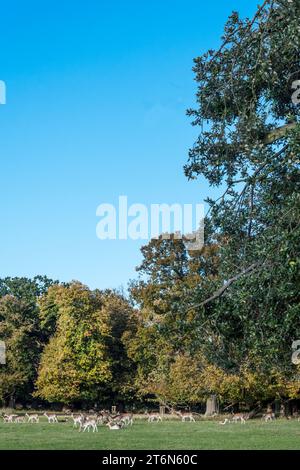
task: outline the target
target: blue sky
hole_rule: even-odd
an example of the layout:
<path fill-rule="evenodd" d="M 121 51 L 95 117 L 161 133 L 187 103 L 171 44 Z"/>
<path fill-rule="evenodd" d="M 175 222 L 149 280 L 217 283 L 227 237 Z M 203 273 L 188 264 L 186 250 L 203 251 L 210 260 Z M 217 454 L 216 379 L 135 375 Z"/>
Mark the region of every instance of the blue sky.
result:
<path fill-rule="evenodd" d="M 96 207 L 103 202 L 117 203 L 119 195 L 128 195 L 128 203 L 201 203 L 207 195 L 213 193 L 205 181 L 187 182 L 182 169 L 197 133 L 184 113 L 187 107 L 193 107 L 196 88 L 192 71 L 192 59 L 209 49 L 218 46 L 224 23 L 233 9 L 244 15 L 253 15 L 258 0 L 187 0 L 69 1 L 12 1 L 1 4 L 1 49 L 0 78 L 7 84 L 7 104 L 0 107 L 1 191 L 0 276 L 33 276 L 40 273 L 62 281 L 77 279 L 94 288 L 126 286 L 129 279 L 136 276 L 135 267 L 140 261 L 140 241 L 100 241 L 96 236 Z"/>

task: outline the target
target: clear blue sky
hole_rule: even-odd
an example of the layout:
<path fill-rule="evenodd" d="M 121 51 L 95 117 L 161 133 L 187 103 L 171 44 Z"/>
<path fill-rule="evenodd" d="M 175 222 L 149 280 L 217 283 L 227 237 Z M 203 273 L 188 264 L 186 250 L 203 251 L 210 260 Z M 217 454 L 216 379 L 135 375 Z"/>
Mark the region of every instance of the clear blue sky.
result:
<path fill-rule="evenodd" d="M 101 241 L 96 238 L 96 207 L 103 202 L 116 203 L 119 195 L 128 195 L 129 203 L 200 203 L 211 191 L 204 181 L 189 183 L 184 176 L 182 168 L 187 158 L 188 149 L 193 143 L 196 133 L 185 114 L 185 109 L 194 105 L 195 84 L 192 70 L 192 59 L 207 50 L 218 46 L 224 23 L 233 9 L 252 16 L 258 0 L 151 0 L 21 1 L 12 0 L 1 4 L 1 50 L 0 79 L 7 83 L 7 104 L 0 108 L 1 184 L 0 276 L 33 276 L 40 273 L 64 281 L 78 279 L 94 288 L 119 287 L 135 276 L 135 267 L 141 260 L 138 241 Z"/>

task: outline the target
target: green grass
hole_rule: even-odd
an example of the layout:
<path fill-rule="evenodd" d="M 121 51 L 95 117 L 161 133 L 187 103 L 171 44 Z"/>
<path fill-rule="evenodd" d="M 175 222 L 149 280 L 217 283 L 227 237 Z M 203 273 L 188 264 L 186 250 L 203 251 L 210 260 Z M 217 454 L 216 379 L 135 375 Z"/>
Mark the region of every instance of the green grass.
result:
<path fill-rule="evenodd" d="M 275 450 L 296 450 L 300 449 L 300 424 L 296 421 L 277 420 L 276 422 L 265 423 L 260 421 L 249 421 L 245 425 L 237 424 L 232 424 L 221 426 L 216 422 L 199 421 L 195 423 L 183 423 L 176 421 L 166 421 L 162 423 L 148 423 L 139 419 L 133 426 L 119 431 L 112 431 L 104 426 L 99 426 L 99 433 L 80 433 L 72 427 L 72 423 L 61 423 L 52 425 L 42 421 L 38 424 L 14 424 L 0 423 L 0 449 L 14 450 L 18 449 L 35 450 L 42 449 L 63 450 L 138 450 L 179 450 L 226 449 Z"/>

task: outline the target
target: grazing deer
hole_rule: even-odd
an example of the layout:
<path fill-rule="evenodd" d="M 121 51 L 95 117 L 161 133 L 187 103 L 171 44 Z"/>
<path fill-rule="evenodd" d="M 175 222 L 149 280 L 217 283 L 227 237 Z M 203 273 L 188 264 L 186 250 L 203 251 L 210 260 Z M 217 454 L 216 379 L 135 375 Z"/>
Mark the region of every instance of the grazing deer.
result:
<path fill-rule="evenodd" d="M 133 415 L 132 413 L 128 414 L 127 412 L 116 417 L 111 417 L 109 421 L 120 422 L 124 424 L 124 426 L 128 426 L 133 424 Z"/>
<path fill-rule="evenodd" d="M 129 414 L 127 414 L 123 415 L 122 420 L 126 426 L 132 426 L 133 422 L 133 414 L 131 413 Z"/>
<path fill-rule="evenodd" d="M 79 432 L 85 432 L 87 429 L 88 433 L 91 429 L 94 432 L 98 432 L 97 422 L 96 419 L 86 418 L 80 425 Z"/>
<path fill-rule="evenodd" d="M 244 424 L 247 422 L 245 421 L 249 419 L 249 414 L 241 413 L 235 413 L 232 418 L 232 422 L 237 423 L 238 423 L 239 420 L 242 423 L 240 424 Z"/>
<path fill-rule="evenodd" d="M 39 423 L 39 416 L 38 414 L 28 415 L 26 412 L 25 416 L 27 417 L 28 421 L 28 423 Z"/>
<path fill-rule="evenodd" d="M 187 421 L 191 422 L 195 422 L 195 419 L 192 412 L 186 412 L 178 411 L 173 408 L 171 408 L 172 413 L 176 414 L 181 420 L 183 422 Z"/>
<path fill-rule="evenodd" d="M 53 414 L 49 415 L 45 412 L 43 415 L 48 419 L 48 423 L 53 423 L 51 424 L 58 423 L 58 420 L 56 414 Z"/>
<path fill-rule="evenodd" d="M 146 415 L 148 419 L 146 420 L 150 423 L 151 421 L 151 423 L 156 422 L 162 422 L 162 418 L 160 414 L 158 413 L 148 413 L 147 411 Z"/>
<path fill-rule="evenodd" d="M 226 425 L 227 423 L 231 423 L 230 422 L 228 418 L 225 418 L 223 422 L 219 422 L 219 425 Z"/>
<path fill-rule="evenodd" d="M 268 412 L 262 416 L 262 420 L 263 418 L 265 422 L 272 421 L 276 419 L 275 414 L 272 412 Z"/>
<path fill-rule="evenodd" d="M 97 419 L 98 423 L 103 424 L 107 423 L 111 418 L 110 412 L 106 410 L 102 410 L 98 415 Z"/>
<path fill-rule="evenodd" d="M 104 417 L 100 414 L 101 415 L 98 415 L 96 420 L 98 425 L 99 424 L 101 425 L 105 423 L 105 421 Z"/>
<path fill-rule="evenodd" d="M 15 420 L 18 416 L 19 415 L 12 414 L 8 415 L 6 414 L 3 416 L 4 422 L 8 423 L 12 423 L 14 422 L 14 418 Z"/>
<path fill-rule="evenodd" d="M 25 423 L 25 417 L 23 416 L 17 416 L 19 417 L 15 418 L 15 423 Z"/>
<path fill-rule="evenodd" d="M 180 412 L 177 412 L 179 416 L 180 418 L 181 416 L 181 421 L 183 422 L 187 421 L 191 422 L 195 422 L 195 419 L 192 413 L 190 412 L 184 412 L 178 411 Z"/>

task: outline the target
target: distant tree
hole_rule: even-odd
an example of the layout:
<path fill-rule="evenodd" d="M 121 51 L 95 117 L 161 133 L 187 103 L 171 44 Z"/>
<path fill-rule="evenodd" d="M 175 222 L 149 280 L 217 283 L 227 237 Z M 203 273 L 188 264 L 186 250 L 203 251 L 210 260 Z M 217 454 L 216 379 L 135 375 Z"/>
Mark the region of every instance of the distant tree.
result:
<path fill-rule="evenodd" d="M 40 333 L 37 308 L 34 304 L 26 302 L 11 295 L 6 295 L 0 299 L 0 339 L 6 343 L 6 364 L 0 367 L 0 398 L 3 403 L 14 407 L 16 400 L 24 401 L 30 399 L 30 395 L 33 389 L 33 384 L 35 379 L 41 351 Z"/>
<path fill-rule="evenodd" d="M 101 401 L 111 398 L 120 399 L 129 393 L 131 384 L 130 377 L 132 366 L 130 359 L 128 359 L 123 341 L 123 336 L 133 321 L 133 312 L 127 301 L 118 294 L 113 292 L 92 291 L 77 281 L 65 286 L 55 286 L 51 287 L 45 297 L 40 300 L 42 318 L 47 317 L 50 308 L 50 317 L 55 316 L 56 329 L 43 353 L 36 384 L 37 390 L 35 395 L 48 401 L 65 403 L 97 401 Z"/>
<path fill-rule="evenodd" d="M 58 284 L 58 281 L 54 281 L 45 276 L 38 275 L 31 279 L 23 277 L 7 277 L 0 280 L 0 297 L 7 295 L 11 295 L 26 302 L 31 303 L 36 303 L 37 299 L 47 292 L 49 287 L 54 284 Z"/>
<path fill-rule="evenodd" d="M 6 404 L 13 406 L 17 400 L 22 402 L 32 400 L 31 394 L 33 390 L 37 372 L 40 356 L 45 342 L 45 338 L 41 327 L 37 302 L 39 297 L 45 293 L 53 281 L 44 276 L 37 276 L 33 279 L 21 278 L 10 278 L 0 279 L 0 339 L 6 343 L 6 365 L 0 366 L 0 400 Z"/>
<path fill-rule="evenodd" d="M 190 360 L 194 364 L 193 356 L 202 350 L 202 346 L 205 342 L 203 334 L 199 337 L 197 325 L 203 321 L 203 316 L 190 307 L 190 296 L 196 288 L 208 293 L 208 286 L 218 278 L 218 243 L 212 243 L 207 238 L 207 245 L 199 252 L 189 252 L 184 240 L 177 239 L 171 235 L 168 239 L 162 236 L 156 240 L 152 240 L 142 248 L 143 259 L 141 265 L 137 269 L 140 274 L 140 279 L 131 284 L 131 295 L 141 311 L 136 333 L 128 345 L 128 353 L 137 365 L 137 382 L 141 396 L 155 395 L 160 402 L 166 400 L 175 404 L 180 398 L 180 383 L 176 384 L 179 392 L 175 393 L 176 385 L 171 382 L 171 376 L 178 358 L 183 357 L 187 354 Z M 195 401 L 195 394 L 190 387 L 190 403 Z M 203 396 L 199 391 L 198 398 L 203 400 Z M 199 388 L 196 382 L 194 387 Z"/>
<path fill-rule="evenodd" d="M 110 331 L 110 335 L 107 342 L 108 351 L 111 363 L 111 372 L 112 376 L 110 381 L 107 385 L 107 393 L 112 403 L 131 402 L 136 400 L 136 387 L 135 383 L 136 365 L 134 361 L 129 357 L 127 350 L 128 340 L 133 337 L 136 333 L 138 321 L 138 312 L 133 308 L 128 300 L 123 295 L 116 291 L 107 290 L 101 293 L 102 307 L 102 311 L 107 319 L 107 325 Z"/>
<path fill-rule="evenodd" d="M 56 331 L 50 340 L 43 353 L 36 386 L 37 390 L 36 395 L 51 402 L 71 403 L 75 401 L 86 400 L 96 400 L 99 387 L 111 379 L 111 363 L 108 352 L 107 341 L 111 333 L 107 325 L 107 315 L 102 312 L 102 303 L 100 294 L 91 291 L 80 283 L 73 283 L 68 286 L 55 286 L 50 288 L 48 294 L 55 302 L 58 314 Z"/>

